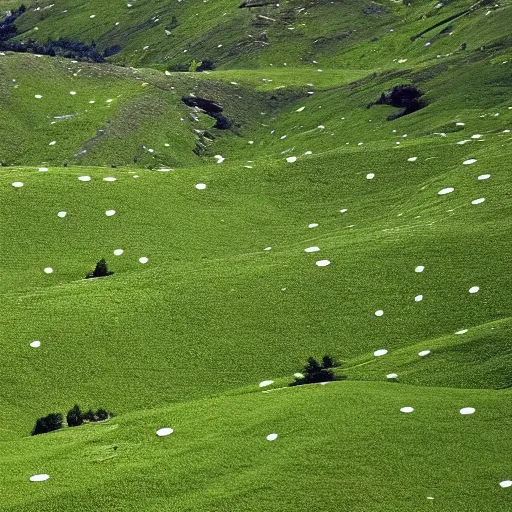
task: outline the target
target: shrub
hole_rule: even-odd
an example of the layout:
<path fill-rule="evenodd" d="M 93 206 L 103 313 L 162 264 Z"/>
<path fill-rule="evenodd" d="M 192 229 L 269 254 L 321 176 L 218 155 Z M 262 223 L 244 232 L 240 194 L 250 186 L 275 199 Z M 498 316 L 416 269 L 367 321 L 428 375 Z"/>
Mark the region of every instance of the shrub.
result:
<path fill-rule="evenodd" d="M 108 419 L 109 417 L 109 412 L 104 409 L 100 408 L 96 413 L 97 421 L 103 421 Z"/>
<path fill-rule="evenodd" d="M 61 428 L 63 422 L 63 418 L 62 414 L 58 413 L 52 413 L 44 417 L 38 418 L 34 427 L 30 435 L 37 435 L 57 430 Z"/>
<path fill-rule="evenodd" d="M 90 422 L 104 421 L 115 415 L 105 409 L 101 408 L 96 411 L 96 412 L 90 409 L 82 415 L 83 420 Z"/>
<path fill-rule="evenodd" d="M 91 409 L 90 409 L 82 415 L 83 420 L 91 422 L 97 421 L 93 410 Z"/>
<path fill-rule="evenodd" d="M 368 109 L 374 104 L 384 104 L 403 109 L 401 112 L 389 115 L 388 120 L 395 119 L 411 113 L 425 107 L 428 104 L 420 98 L 424 93 L 412 85 L 402 84 L 393 87 L 390 91 L 381 93 L 379 99 L 373 103 L 367 104 Z"/>
<path fill-rule="evenodd" d="M 79 426 L 79 425 L 83 424 L 83 419 L 81 411 L 79 406 L 75 405 L 73 408 L 68 411 L 66 418 L 67 423 L 69 427 Z"/>
<path fill-rule="evenodd" d="M 196 69 L 197 72 L 208 71 L 215 70 L 216 66 L 215 62 L 209 59 L 204 59 L 199 65 Z"/>
<path fill-rule="evenodd" d="M 190 72 L 194 72 L 198 70 L 197 69 L 200 65 L 202 63 L 195 60 L 194 60 L 190 63 L 188 71 Z"/>
<path fill-rule="evenodd" d="M 332 371 L 322 367 L 314 357 L 310 357 L 303 371 L 303 377 L 297 378 L 292 385 L 298 385 L 316 383 L 334 380 L 334 375 Z"/>
<path fill-rule="evenodd" d="M 322 359 L 322 365 L 321 363 L 322 368 L 327 369 L 341 366 L 341 363 L 331 356 L 329 355 L 324 355 Z"/>
<path fill-rule="evenodd" d="M 106 260 L 103 257 L 96 265 L 95 269 L 92 273 L 87 274 L 86 279 L 93 278 L 106 277 L 114 274 L 114 272 L 108 271 Z"/>

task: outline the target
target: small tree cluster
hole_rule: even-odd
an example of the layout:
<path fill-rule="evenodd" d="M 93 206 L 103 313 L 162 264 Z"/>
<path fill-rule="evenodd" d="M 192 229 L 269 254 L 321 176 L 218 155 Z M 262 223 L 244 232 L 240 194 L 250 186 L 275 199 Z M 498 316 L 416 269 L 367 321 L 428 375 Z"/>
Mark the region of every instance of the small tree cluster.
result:
<path fill-rule="evenodd" d="M 73 41 L 69 39 L 63 38 L 56 40 L 51 40 L 43 44 L 30 39 L 25 42 L 6 40 L 15 35 L 15 32 L 7 37 L 2 37 L 2 30 L 0 24 L 0 50 L 18 52 L 40 54 L 38 55 L 59 56 L 84 61 L 98 63 L 104 62 L 107 57 L 117 54 L 121 51 L 121 47 L 117 45 L 109 47 L 102 51 L 96 48 L 96 44 L 93 40 L 90 45 L 79 41 Z"/>
<path fill-rule="evenodd" d="M 86 275 L 85 279 L 104 277 L 106 277 L 114 274 L 114 272 L 108 270 L 107 264 L 105 259 L 103 257 L 96 265 L 95 270 L 92 272 Z"/>
<path fill-rule="evenodd" d="M 90 409 L 82 415 L 83 420 L 89 422 L 94 422 L 107 420 L 108 418 L 112 416 L 112 413 L 110 413 L 104 409 L 101 408 L 96 411 L 94 411 Z"/>
<path fill-rule="evenodd" d="M 74 405 L 68 412 L 66 416 L 66 422 L 68 427 L 74 427 L 82 425 L 85 422 L 95 422 L 107 420 L 115 415 L 113 413 L 101 408 L 96 411 L 91 409 L 83 414 L 78 404 Z M 53 413 L 38 419 L 30 435 L 35 435 L 42 434 L 60 429 L 63 425 L 63 415 L 60 413 Z"/>
<path fill-rule="evenodd" d="M 26 11 L 26 7 L 23 3 L 17 10 L 11 11 L 9 15 L 2 21 L 0 23 L 0 41 L 5 41 L 10 38 L 16 35 L 17 31 L 15 24 L 16 19 Z"/>
<path fill-rule="evenodd" d="M 324 355 L 322 359 L 322 363 L 320 363 L 313 357 L 309 357 L 307 363 L 303 370 L 303 377 L 297 377 L 291 386 L 324 382 L 344 379 L 346 377 L 334 375 L 332 368 L 341 366 L 341 363 L 329 355 Z"/>
<path fill-rule="evenodd" d="M 58 413 L 52 413 L 44 417 L 38 418 L 32 431 L 31 435 L 37 435 L 57 430 L 61 428 L 63 423 L 63 418 L 62 414 Z"/>

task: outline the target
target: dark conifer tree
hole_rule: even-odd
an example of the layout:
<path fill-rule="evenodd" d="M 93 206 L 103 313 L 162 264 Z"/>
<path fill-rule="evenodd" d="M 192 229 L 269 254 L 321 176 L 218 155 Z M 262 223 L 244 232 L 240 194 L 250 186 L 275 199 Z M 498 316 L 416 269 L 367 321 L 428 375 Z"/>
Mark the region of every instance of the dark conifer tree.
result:
<path fill-rule="evenodd" d="M 68 426 L 71 427 L 78 426 L 83 424 L 83 420 L 82 413 L 79 406 L 75 405 L 73 408 L 68 411 L 66 418 Z"/>

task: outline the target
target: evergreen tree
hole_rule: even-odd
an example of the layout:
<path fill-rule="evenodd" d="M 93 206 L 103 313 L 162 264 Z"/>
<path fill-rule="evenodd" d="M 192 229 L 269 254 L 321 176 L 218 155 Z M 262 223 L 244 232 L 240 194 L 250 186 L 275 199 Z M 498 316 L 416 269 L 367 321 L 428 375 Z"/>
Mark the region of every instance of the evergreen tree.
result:
<path fill-rule="evenodd" d="M 97 410 L 96 415 L 96 416 L 99 422 L 100 421 L 106 420 L 109 418 L 109 414 L 105 409 L 101 408 Z"/>
<path fill-rule="evenodd" d="M 93 410 L 91 409 L 90 408 L 87 412 L 82 415 L 83 419 L 87 421 L 91 422 L 95 421 L 95 415 Z"/>
<path fill-rule="evenodd" d="M 106 260 L 103 257 L 96 265 L 95 270 L 87 275 L 86 278 L 95 278 L 104 277 L 108 276 L 113 275 L 114 272 L 108 271 Z"/>
<path fill-rule="evenodd" d="M 83 419 L 81 411 L 79 406 L 75 405 L 73 408 L 68 411 L 66 418 L 67 423 L 69 427 L 71 427 L 78 426 L 83 424 Z"/>
<path fill-rule="evenodd" d="M 340 366 L 340 362 L 336 360 L 336 359 L 329 355 L 324 355 L 322 359 L 322 368 L 327 369 L 336 367 Z"/>

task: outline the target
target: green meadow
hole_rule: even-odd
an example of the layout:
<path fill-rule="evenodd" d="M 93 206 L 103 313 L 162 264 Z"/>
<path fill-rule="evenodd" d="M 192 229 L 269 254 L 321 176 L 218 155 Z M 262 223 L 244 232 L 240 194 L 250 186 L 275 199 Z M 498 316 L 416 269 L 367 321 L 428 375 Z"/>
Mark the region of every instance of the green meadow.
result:
<path fill-rule="evenodd" d="M 18 512 L 87 510 L 94 506 L 110 511 L 305 511 L 388 512 L 405 511 L 496 512 L 511 509 L 512 346 L 511 273 L 512 41 L 509 36 L 512 2 L 426 1 L 374 3 L 291 0 L 247 9 L 226 0 L 169 2 L 161 0 L 122 2 L 43 0 L 30 4 L 16 22 L 15 41 L 68 39 L 105 47 L 120 45 L 120 52 L 101 63 L 7 51 L 0 54 L 0 352 L 0 510 Z M 30 436 L 36 419 L 53 412 L 65 414 L 73 405 L 115 412 L 109 420 Z M 405 83 L 422 90 L 425 108 L 390 121 L 399 108 L 375 104 L 381 93 Z M 343 381 L 289 387 L 311 356 L 318 359 L 329 353 L 342 363 L 334 371 Z M 222 131 L 205 111 L 184 105 L 183 96 L 206 98 L 221 106 L 232 127 Z M 213 59 L 217 68 L 206 72 L 175 72 L 173 67 Z M 103 257 L 114 276 L 84 280 Z M 20 5 L 0 0 L 1 13 Z M 165 438 L 155 433 L 166 426 L 174 431 Z M 29 481 L 38 474 L 50 475 L 46 481 Z"/>

